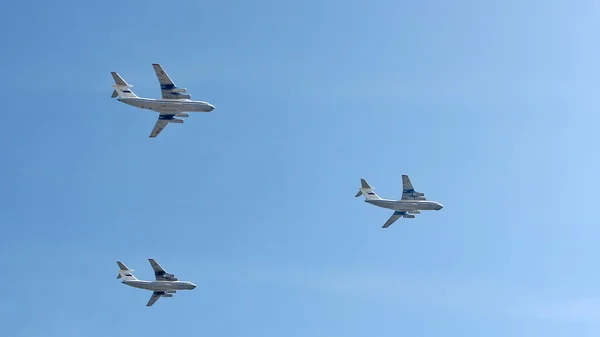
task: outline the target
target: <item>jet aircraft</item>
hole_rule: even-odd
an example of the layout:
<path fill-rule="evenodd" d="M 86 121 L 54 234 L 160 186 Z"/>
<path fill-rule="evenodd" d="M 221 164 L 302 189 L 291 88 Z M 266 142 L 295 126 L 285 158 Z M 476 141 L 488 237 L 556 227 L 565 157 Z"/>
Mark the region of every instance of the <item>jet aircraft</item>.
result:
<path fill-rule="evenodd" d="M 443 205 L 438 202 L 432 201 L 427 201 L 424 193 L 415 191 L 411 182 L 407 175 L 402 175 L 403 187 L 403 191 L 401 200 L 397 200 L 383 199 L 373 192 L 374 188 L 369 185 L 366 180 L 361 179 L 361 186 L 360 190 L 354 197 L 365 196 L 365 202 L 372 204 L 376 206 L 394 210 L 394 213 L 382 227 L 383 229 L 388 227 L 401 217 L 406 218 L 415 218 L 415 214 L 420 214 L 420 210 L 439 210 L 443 208 Z"/>
<path fill-rule="evenodd" d="M 154 259 L 148 259 L 154 271 L 155 275 L 156 281 L 149 281 L 139 280 L 132 274 L 132 270 L 119 261 L 117 263 L 120 269 L 116 279 L 123 278 L 122 283 L 134 287 L 154 291 L 146 306 L 151 306 L 161 297 L 173 297 L 173 295 L 178 290 L 191 290 L 197 287 L 192 282 L 180 281 L 172 274 L 167 273 Z"/>
<path fill-rule="evenodd" d="M 136 107 L 155 111 L 159 113 L 158 119 L 149 137 L 154 138 L 170 123 L 184 123 L 185 120 L 174 117 L 189 117 L 189 112 L 211 112 L 215 107 L 207 102 L 190 100 L 191 96 L 187 93 L 187 89 L 177 87 L 167 74 L 159 64 L 153 64 L 154 69 L 160 83 L 162 95 L 162 99 L 141 98 L 134 94 L 130 89 L 133 85 L 128 84 L 117 72 L 111 72 L 115 82 L 113 86 L 114 90 L 111 98 L 115 98 L 119 101 Z"/>

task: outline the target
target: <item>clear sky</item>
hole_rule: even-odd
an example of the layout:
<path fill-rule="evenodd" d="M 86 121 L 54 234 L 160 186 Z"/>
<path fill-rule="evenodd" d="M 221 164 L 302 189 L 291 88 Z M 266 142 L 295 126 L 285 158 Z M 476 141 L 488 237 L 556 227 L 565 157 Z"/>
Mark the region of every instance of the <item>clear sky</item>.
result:
<path fill-rule="evenodd" d="M 8 2 L 0 14 L 3 35 L 0 67 L 3 77 L 0 188 L 0 259 L 3 268 L 0 322 L 5 336 L 258 336 L 262 337 L 405 336 L 598 336 L 600 332 L 600 257 L 597 203 L 600 184 L 598 93 L 600 89 L 599 2 L 546 0 L 370 1 L 108 1 Z M 193 114 L 183 125 L 169 125 L 157 139 L 147 138 L 157 118 L 154 112 L 136 109 L 111 99 L 112 71 L 118 71 L 141 97 L 161 96 L 151 63 L 161 63 L 177 85 L 187 88 L 192 97 L 216 105 L 214 112 Z M 392 213 L 354 198 L 361 177 L 367 179 L 382 197 L 401 197 L 401 174 L 409 174 L 416 189 L 446 206 L 443 210 L 397 221 L 390 229 L 380 228 Z M 123 286 L 117 278 L 117 259 L 127 264 L 138 278 L 151 279 L 150 256 L 156 259 L 170 272 L 199 286 L 145 308 L 151 292 Z"/>

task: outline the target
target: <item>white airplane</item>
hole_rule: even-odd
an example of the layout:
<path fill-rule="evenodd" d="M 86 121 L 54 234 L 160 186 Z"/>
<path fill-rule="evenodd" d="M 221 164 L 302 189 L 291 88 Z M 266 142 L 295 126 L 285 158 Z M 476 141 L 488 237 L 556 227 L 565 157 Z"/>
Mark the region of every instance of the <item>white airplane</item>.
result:
<path fill-rule="evenodd" d="M 154 291 L 146 306 L 151 306 L 161 297 L 173 297 L 173 295 L 178 290 L 191 290 L 197 287 L 192 282 L 180 281 L 172 274 L 167 273 L 154 259 L 149 259 L 155 274 L 156 281 L 149 281 L 139 280 L 132 274 L 132 270 L 119 261 L 117 263 L 120 269 L 116 279 L 123 278 L 122 283 L 134 287 Z"/>
<path fill-rule="evenodd" d="M 189 112 L 211 112 L 215 107 L 207 102 L 190 100 L 191 96 L 185 92 L 188 90 L 184 88 L 178 88 L 159 64 L 153 64 L 154 69 L 158 78 L 161 87 L 162 99 L 141 98 L 134 94 L 130 89 L 133 85 L 128 84 L 117 72 L 111 72 L 115 82 L 113 86 L 114 90 L 111 98 L 117 97 L 117 100 L 126 104 L 141 108 L 155 111 L 159 113 L 158 119 L 149 137 L 154 138 L 170 123 L 184 123 L 184 119 L 179 119 L 174 117 L 189 117 Z"/>
<path fill-rule="evenodd" d="M 420 210 L 439 210 L 443 208 L 443 205 L 438 202 L 431 201 L 427 201 L 424 193 L 415 191 L 411 182 L 407 175 L 402 175 L 403 187 L 403 191 L 401 200 L 397 200 L 383 199 L 373 192 L 374 188 L 369 185 L 366 180 L 361 179 L 361 186 L 360 190 L 354 197 L 365 196 L 365 202 L 372 204 L 376 206 L 391 209 L 395 211 L 382 228 L 386 228 L 388 227 L 401 217 L 406 218 L 415 218 L 415 214 L 420 214 Z"/>

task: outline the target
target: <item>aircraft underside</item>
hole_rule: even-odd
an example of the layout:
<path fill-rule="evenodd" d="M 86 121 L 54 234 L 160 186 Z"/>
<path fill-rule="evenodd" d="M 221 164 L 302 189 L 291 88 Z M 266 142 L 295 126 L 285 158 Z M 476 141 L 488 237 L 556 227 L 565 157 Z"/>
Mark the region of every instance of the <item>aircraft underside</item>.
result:
<path fill-rule="evenodd" d="M 121 101 L 129 105 L 144 109 L 155 111 L 164 114 L 174 114 L 186 112 L 208 112 L 212 110 L 212 107 L 208 106 L 202 102 L 172 102 L 156 101 L 140 99 L 121 99 Z"/>
<path fill-rule="evenodd" d="M 396 201 L 374 200 L 369 200 L 367 202 L 379 207 L 400 211 L 425 210 L 429 208 L 425 205 L 421 205 L 418 203 L 414 203 L 410 202 L 410 203 L 403 202 L 401 203 Z"/>

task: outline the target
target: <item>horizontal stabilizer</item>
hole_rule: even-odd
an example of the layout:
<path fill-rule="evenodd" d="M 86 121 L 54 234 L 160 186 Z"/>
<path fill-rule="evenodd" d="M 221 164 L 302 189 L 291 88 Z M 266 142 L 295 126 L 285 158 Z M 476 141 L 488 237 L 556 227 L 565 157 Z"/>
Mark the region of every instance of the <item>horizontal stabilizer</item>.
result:
<path fill-rule="evenodd" d="M 364 188 L 372 188 L 365 179 L 361 179 L 361 187 Z"/>
<path fill-rule="evenodd" d="M 128 267 L 121 262 L 119 261 L 117 261 L 117 263 L 119 267 L 119 274 L 117 277 L 117 279 L 124 278 L 125 281 L 132 280 L 136 280 L 136 278 L 132 275 L 133 270 L 128 268 Z"/>
<path fill-rule="evenodd" d="M 120 270 L 131 270 L 128 267 L 121 262 L 119 261 L 117 261 L 118 267 L 119 265 Z"/>
<path fill-rule="evenodd" d="M 115 72 L 111 72 L 111 73 L 116 85 L 123 86 L 130 86 L 119 74 Z"/>
<path fill-rule="evenodd" d="M 361 179 L 361 188 L 357 194 L 356 193 L 355 197 L 359 197 L 359 196 L 363 195 L 363 189 L 371 189 L 371 186 L 365 181 L 367 180 Z"/>
<path fill-rule="evenodd" d="M 367 201 L 368 200 L 381 199 L 374 191 L 373 193 L 374 188 L 371 187 L 365 179 L 361 179 L 361 187 L 355 196 L 356 197 L 360 197 L 358 196 L 364 195 Z"/>
<path fill-rule="evenodd" d="M 124 98 L 129 98 L 138 97 L 129 89 L 134 86 L 129 84 L 116 72 L 111 72 L 113 78 L 115 82 L 113 86 L 114 90 L 110 98 L 118 97 L 119 99 Z"/>

